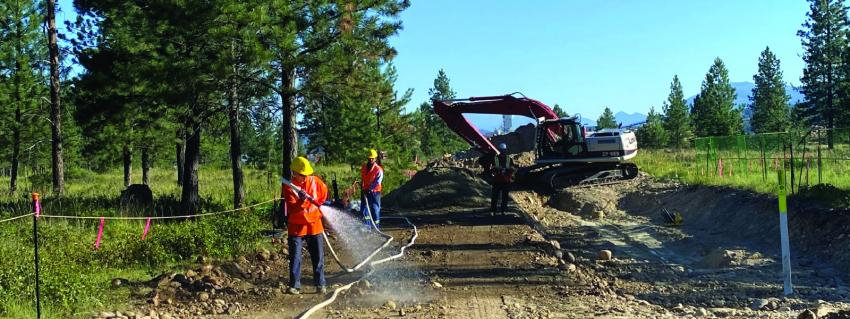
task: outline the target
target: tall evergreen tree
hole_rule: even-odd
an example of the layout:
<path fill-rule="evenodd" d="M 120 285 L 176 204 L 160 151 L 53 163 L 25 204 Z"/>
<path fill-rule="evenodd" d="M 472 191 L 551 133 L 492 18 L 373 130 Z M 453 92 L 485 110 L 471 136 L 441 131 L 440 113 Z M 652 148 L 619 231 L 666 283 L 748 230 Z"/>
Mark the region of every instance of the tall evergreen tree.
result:
<path fill-rule="evenodd" d="M 38 106 L 38 98 L 44 91 L 43 78 L 37 69 L 46 52 L 46 38 L 41 31 L 41 25 L 43 12 L 37 2 L 25 0 L 2 0 L 0 4 L 0 73 L 7 76 L 0 76 L 0 113 L 3 119 L 0 129 L 9 133 L 0 135 L 0 144 L 11 146 L 11 152 L 7 154 L 0 150 L 4 159 L 8 158 L 10 178 L 9 193 L 14 193 L 18 187 L 18 177 L 20 170 L 22 146 L 32 144 L 44 122 L 32 120 Z"/>
<path fill-rule="evenodd" d="M 807 18 L 798 33 L 805 51 L 802 58 L 806 64 L 801 79 L 801 91 L 807 97 L 802 106 L 803 116 L 812 124 L 824 125 L 829 128 L 835 128 L 837 121 L 844 112 L 841 106 L 840 93 L 842 85 L 847 81 L 847 74 L 841 69 L 845 62 L 844 55 L 848 45 L 848 24 L 847 7 L 842 0 L 809 0 L 810 10 L 807 14 Z M 829 149 L 833 147 L 832 130 L 828 135 L 828 141 Z"/>
<path fill-rule="evenodd" d="M 617 123 L 613 113 L 608 106 L 606 107 L 601 115 L 597 121 L 597 129 L 612 128 L 618 128 L 618 123 Z"/>
<path fill-rule="evenodd" d="M 695 99 L 691 114 L 695 132 L 697 136 L 720 136 L 738 134 L 743 128 L 743 124 L 740 110 L 733 104 L 737 94 L 728 79 L 728 71 L 720 58 L 716 58 L 710 68 L 702 85 L 700 94 Z"/>
<path fill-rule="evenodd" d="M 668 132 L 666 132 L 663 123 L 663 118 L 661 114 L 657 113 L 653 107 L 651 107 L 644 125 L 637 129 L 636 134 L 640 147 L 645 148 L 660 148 L 668 145 Z"/>
<path fill-rule="evenodd" d="M 667 99 L 663 105 L 663 126 L 669 137 L 669 145 L 676 148 L 684 147 L 692 136 L 692 129 L 688 106 L 684 98 L 682 87 L 677 75 L 675 75 L 670 85 L 670 92 Z"/>
<path fill-rule="evenodd" d="M 780 61 L 767 47 L 761 54 L 758 65 L 758 73 L 753 76 L 755 84 L 750 99 L 752 103 L 749 107 L 752 111 L 751 125 L 754 132 L 758 133 L 784 131 L 789 125 L 789 119 L 790 109 L 788 103 L 790 98 L 785 91 L 785 84 L 782 79 L 782 72 L 780 68 Z"/>
<path fill-rule="evenodd" d="M 450 154 L 467 148 L 469 146 L 459 136 L 449 129 L 445 122 L 434 112 L 432 103 L 421 103 L 419 110 L 422 120 L 419 128 L 422 144 L 427 156 L 440 156 L 444 154 Z M 437 76 L 433 82 L 433 87 L 429 89 L 428 93 L 431 100 L 447 100 L 456 98 L 456 94 L 451 88 L 450 81 L 445 71 L 440 69 Z"/>
<path fill-rule="evenodd" d="M 568 115 L 566 111 L 565 111 L 556 103 L 552 109 L 555 114 L 560 118 L 567 117 Z"/>
<path fill-rule="evenodd" d="M 297 148 L 298 142 L 296 126 L 297 97 L 303 93 L 302 88 L 297 85 L 300 81 L 299 74 L 304 74 L 306 70 L 326 62 L 319 58 L 322 52 L 340 41 L 344 34 L 351 41 L 362 43 L 360 51 L 387 60 L 395 55 L 395 50 L 389 45 L 388 38 L 401 30 L 401 22 L 397 20 L 400 13 L 411 4 L 406 0 L 384 0 L 365 2 L 352 2 L 344 4 L 331 0 L 289 1 L 276 0 L 268 3 L 266 10 L 270 13 L 267 25 L 260 34 L 267 49 L 274 57 L 275 62 L 270 65 L 277 80 L 266 82 L 280 96 L 283 129 L 285 138 L 282 144 L 282 170 L 285 177 L 290 175 L 289 166 L 292 160 L 298 153 Z"/>

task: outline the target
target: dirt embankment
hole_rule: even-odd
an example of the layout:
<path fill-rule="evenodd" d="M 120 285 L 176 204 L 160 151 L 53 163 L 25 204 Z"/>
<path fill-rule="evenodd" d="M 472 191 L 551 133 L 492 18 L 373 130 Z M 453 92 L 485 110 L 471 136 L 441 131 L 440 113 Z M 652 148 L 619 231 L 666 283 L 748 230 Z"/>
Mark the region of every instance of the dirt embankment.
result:
<path fill-rule="evenodd" d="M 821 208 L 809 201 L 792 198 L 789 217 L 792 257 L 793 280 L 797 284 L 794 297 L 779 299 L 782 290 L 777 201 L 775 197 L 722 187 L 692 186 L 671 182 L 662 182 L 643 176 L 623 184 L 569 190 L 546 196 L 528 192 L 516 192 L 513 199 L 540 224 L 548 234 L 581 258 L 593 259 L 600 249 L 610 249 L 615 255 L 613 262 L 589 264 L 600 276 L 618 278 L 617 291 L 668 307 L 688 310 L 684 314 L 712 313 L 717 316 L 730 316 L 729 308 L 739 318 L 787 318 L 807 308 L 820 308 L 822 317 L 829 311 L 848 307 L 843 301 L 850 296 L 846 272 L 850 267 L 845 247 L 850 246 L 847 236 L 849 218 L 847 213 Z M 663 210 L 684 215 L 684 222 L 677 227 L 666 223 Z"/>
<path fill-rule="evenodd" d="M 384 197 L 384 204 L 388 207 L 408 209 L 429 209 L 441 207 L 481 207 L 486 206 L 489 199 L 490 186 L 482 180 L 471 170 L 463 168 L 439 167 L 435 168 L 429 168 L 418 172 L 411 180 Z"/>

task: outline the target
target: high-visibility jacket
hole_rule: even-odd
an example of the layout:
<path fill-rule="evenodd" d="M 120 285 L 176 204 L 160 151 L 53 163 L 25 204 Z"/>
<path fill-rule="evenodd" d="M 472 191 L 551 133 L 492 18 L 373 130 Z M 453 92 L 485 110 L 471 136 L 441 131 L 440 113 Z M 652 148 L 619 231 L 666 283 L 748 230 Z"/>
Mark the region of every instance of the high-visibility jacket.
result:
<path fill-rule="evenodd" d="M 502 155 L 498 155 L 497 157 L 496 155 L 494 161 L 495 169 L 500 170 L 508 170 L 512 169 L 512 160 L 510 156 L 504 156 L 503 160 Z"/>
<path fill-rule="evenodd" d="M 296 236 L 316 235 L 322 233 L 324 230 L 322 222 L 322 213 L 318 207 L 306 200 L 301 201 L 297 192 L 286 185 L 282 185 L 282 192 L 286 206 L 287 218 L 287 230 L 289 235 Z M 316 176 L 306 176 L 303 183 L 291 182 L 296 186 L 300 188 L 319 203 L 323 203 L 327 198 L 327 187 L 321 179 Z"/>
<path fill-rule="evenodd" d="M 373 163 L 371 169 L 367 169 L 368 164 L 364 164 L 361 168 L 362 191 L 366 191 L 377 192 L 381 192 L 382 188 L 383 170 L 377 163 Z"/>
<path fill-rule="evenodd" d="M 498 183 L 508 183 L 512 182 L 513 178 L 513 172 L 514 172 L 512 160 L 510 156 L 504 155 L 504 159 L 501 155 L 494 157 L 494 181 Z"/>

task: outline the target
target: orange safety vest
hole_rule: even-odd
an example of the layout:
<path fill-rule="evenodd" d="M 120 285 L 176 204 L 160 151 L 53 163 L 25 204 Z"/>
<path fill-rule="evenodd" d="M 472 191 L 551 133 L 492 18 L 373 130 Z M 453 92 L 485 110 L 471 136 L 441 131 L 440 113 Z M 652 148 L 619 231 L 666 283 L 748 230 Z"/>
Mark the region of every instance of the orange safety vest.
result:
<path fill-rule="evenodd" d="M 371 170 L 367 170 L 367 164 L 364 164 L 361 168 L 362 190 L 366 191 L 373 190 L 377 192 L 381 192 L 382 188 L 383 169 L 376 163 L 373 163 Z M 376 183 L 377 184 L 374 189 L 370 188 Z"/>
<path fill-rule="evenodd" d="M 322 233 L 324 230 L 322 222 L 322 213 L 320 209 L 308 201 L 300 201 L 298 193 L 286 185 L 282 185 L 282 194 L 285 200 L 287 216 L 287 228 L 289 236 L 297 236 L 316 235 Z M 323 203 L 327 198 L 327 188 L 323 181 L 316 176 L 306 176 L 304 183 L 293 182 L 294 185 L 299 187 L 318 202 Z"/>

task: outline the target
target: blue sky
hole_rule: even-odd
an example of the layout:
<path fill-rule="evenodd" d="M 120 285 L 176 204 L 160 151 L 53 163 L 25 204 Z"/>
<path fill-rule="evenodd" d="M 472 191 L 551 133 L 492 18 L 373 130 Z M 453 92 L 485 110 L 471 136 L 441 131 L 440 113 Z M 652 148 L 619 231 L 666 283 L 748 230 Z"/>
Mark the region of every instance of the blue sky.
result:
<path fill-rule="evenodd" d="M 624 0 L 592 1 L 416 0 L 401 16 L 405 28 L 391 41 L 399 53 L 394 63 L 399 74 L 396 86 L 399 92 L 411 87 L 415 90 L 409 110 L 427 100 L 427 91 L 440 68 L 445 69 L 459 97 L 502 94 L 517 91 L 550 105 L 558 103 L 569 112 L 596 118 L 606 105 L 617 111 L 646 113 L 651 105 L 659 110 L 668 93 L 673 74 L 678 74 L 686 97 L 697 94 L 703 78 L 714 58 L 719 57 L 727 64 L 732 82 L 752 81 L 760 52 L 768 45 L 780 59 L 786 82 L 798 86 L 803 66 L 801 55 L 803 51 L 797 33 L 809 8 L 804 0 L 737 0 L 698 1 Z"/>

